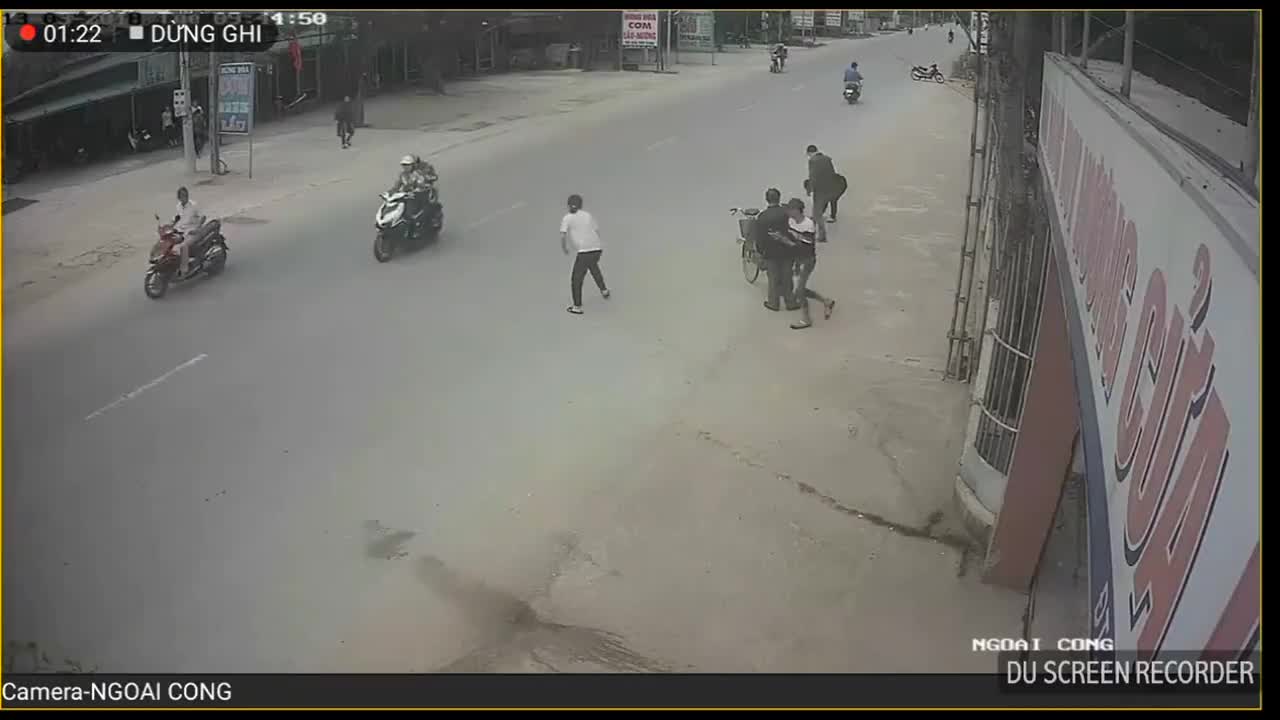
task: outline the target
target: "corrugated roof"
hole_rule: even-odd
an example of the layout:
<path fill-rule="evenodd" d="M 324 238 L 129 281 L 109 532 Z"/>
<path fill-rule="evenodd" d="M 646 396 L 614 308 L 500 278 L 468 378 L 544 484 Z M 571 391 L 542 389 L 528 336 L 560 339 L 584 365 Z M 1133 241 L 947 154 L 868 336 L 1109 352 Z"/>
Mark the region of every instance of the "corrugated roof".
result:
<path fill-rule="evenodd" d="M 34 96 L 68 82 L 76 79 L 90 76 L 101 71 L 135 62 L 152 53 L 146 52 L 137 53 L 109 53 L 101 58 L 83 65 L 73 70 L 59 74 L 53 78 L 26 91 L 11 99 L 6 105 L 11 106 L 16 106 L 21 104 L 23 100 Z"/>
<path fill-rule="evenodd" d="M 5 112 L 5 122 L 25 122 L 96 102 L 127 94 L 137 89 L 137 82 L 126 82 L 113 84 L 35 105 L 29 108 L 15 112 Z"/>

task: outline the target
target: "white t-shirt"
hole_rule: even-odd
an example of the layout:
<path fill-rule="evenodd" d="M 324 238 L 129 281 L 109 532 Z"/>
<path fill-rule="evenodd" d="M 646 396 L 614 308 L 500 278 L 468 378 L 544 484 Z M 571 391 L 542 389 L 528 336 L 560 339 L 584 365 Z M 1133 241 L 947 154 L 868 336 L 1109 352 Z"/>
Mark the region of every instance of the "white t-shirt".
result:
<path fill-rule="evenodd" d="M 800 220 L 790 219 L 788 221 L 790 229 L 795 233 L 800 234 L 803 241 L 812 243 L 816 230 L 816 225 L 813 219 L 806 216 Z"/>
<path fill-rule="evenodd" d="M 571 246 L 579 253 L 602 250 L 598 225 L 592 215 L 583 209 L 568 214 L 563 217 L 560 228 L 561 233 L 565 233 Z"/>
<path fill-rule="evenodd" d="M 201 226 L 200 215 L 195 201 L 189 201 L 185 206 L 180 203 L 177 206 L 178 221 L 175 225 L 175 230 L 184 234 L 187 234 Z"/>

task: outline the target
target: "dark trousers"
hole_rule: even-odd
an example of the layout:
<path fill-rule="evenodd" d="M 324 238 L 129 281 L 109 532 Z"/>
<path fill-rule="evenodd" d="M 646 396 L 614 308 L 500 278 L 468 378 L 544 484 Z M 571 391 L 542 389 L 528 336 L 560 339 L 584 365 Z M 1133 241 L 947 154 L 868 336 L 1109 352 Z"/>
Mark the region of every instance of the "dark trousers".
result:
<path fill-rule="evenodd" d="M 808 300 L 813 299 L 826 304 L 827 298 L 807 286 L 816 264 L 816 256 L 814 257 L 803 257 L 796 260 L 794 268 L 796 278 L 794 290 L 796 303 L 801 307 L 803 322 L 807 324 L 811 322 L 810 310 Z"/>
<path fill-rule="evenodd" d="M 767 258 L 765 262 L 768 279 L 768 303 L 771 307 L 778 308 L 781 302 L 785 302 L 789 308 L 794 307 L 793 290 L 793 261 L 789 258 Z"/>
<path fill-rule="evenodd" d="M 834 220 L 838 214 L 838 205 L 839 195 L 833 193 L 829 194 L 814 194 L 814 217 L 816 218 L 825 214 L 829 207 L 830 212 L 829 217 Z"/>
<path fill-rule="evenodd" d="M 349 144 L 354 134 L 354 126 L 352 122 L 348 120 L 337 120 L 337 135 L 341 140 L 343 144 Z"/>
<path fill-rule="evenodd" d="M 598 288 L 603 293 L 606 289 L 605 281 L 599 263 L 602 252 L 601 250 L 580 252 L 576 256 L 571 275 L 571 292 L 573 305 L 580 308 L 582 304 L 582 291 L 585 275 L 589 272 Z"/>

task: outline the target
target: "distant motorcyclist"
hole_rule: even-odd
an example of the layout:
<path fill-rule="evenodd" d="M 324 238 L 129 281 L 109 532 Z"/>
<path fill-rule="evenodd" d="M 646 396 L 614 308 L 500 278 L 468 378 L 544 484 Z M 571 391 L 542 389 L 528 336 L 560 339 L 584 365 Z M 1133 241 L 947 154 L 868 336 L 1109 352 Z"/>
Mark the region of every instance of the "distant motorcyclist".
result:
<path fill-rule="evenodd" d="M 955 40 L 954 39 L 955 34 L 953 29 L 948 31 L 948 42 L 951 43 Z"/>
<path fill-rule="evenodd" d="M 787 48 L 784 43 L 776 43 L 771 50 L 771 56 L 776 62 L 780 71 L 784 68 L 788 53 Z"/>
<path fill-rule="evenodd" d="M 852 62 L 850 66 L 844 70 L 844 83 L 846 87 L 852 84 L 857 84 L 863 82 L 863 77 L 859 71 L 857 62 Z"/>
<path fill-rule="evenodd" d="M 424 208 L 424 196 L 429 187 L 437 181 L 438 177 L 432 166 L 414 155 L 406 155 L 400 160 L 401 171 L 388 193 L 404 192 L 408 194 L 406 205 L 406 213 L 411 220 L 411 228 L 416 228 L 418 216 Z"/>

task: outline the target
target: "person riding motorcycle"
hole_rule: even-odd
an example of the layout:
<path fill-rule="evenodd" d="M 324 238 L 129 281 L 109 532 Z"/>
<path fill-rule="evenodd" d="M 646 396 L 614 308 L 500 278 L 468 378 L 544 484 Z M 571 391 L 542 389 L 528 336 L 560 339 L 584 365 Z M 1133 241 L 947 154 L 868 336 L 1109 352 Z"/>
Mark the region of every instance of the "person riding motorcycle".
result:
<path fill-rule="evenodd" d="M 424 210 L 425 193 L 438 179 L 435 169 L 429 164 L 414 155 L 406 155 L 400 160 L 401 172 L 388 193 L 403 192 L 409 194 L 406 203 L 406 213 L 411 223 L 411 232 L 416 228 L 419 214 Z"/>
<path fill-rule="evenodd" d="M 771 50 L 771 59 L 776 63 L 779 70 L 784 68 L 787 57 L 787 49 L 784 43 L 776 43 Z"/>
<path fill-rule="evenodd" d="M 844 84 L 846 88 L 852 85 L 859 84 L 863 81 L 863 77 L 858 69 L 858 64 L 855 60 L 844 72 Z"/>
<path fill-rule="evenodd" d="M 949 30 L 948 33 L 948 43 L 952 43 L 954 41 L 954 37 L 955 35 L 954 30 Z"/>

